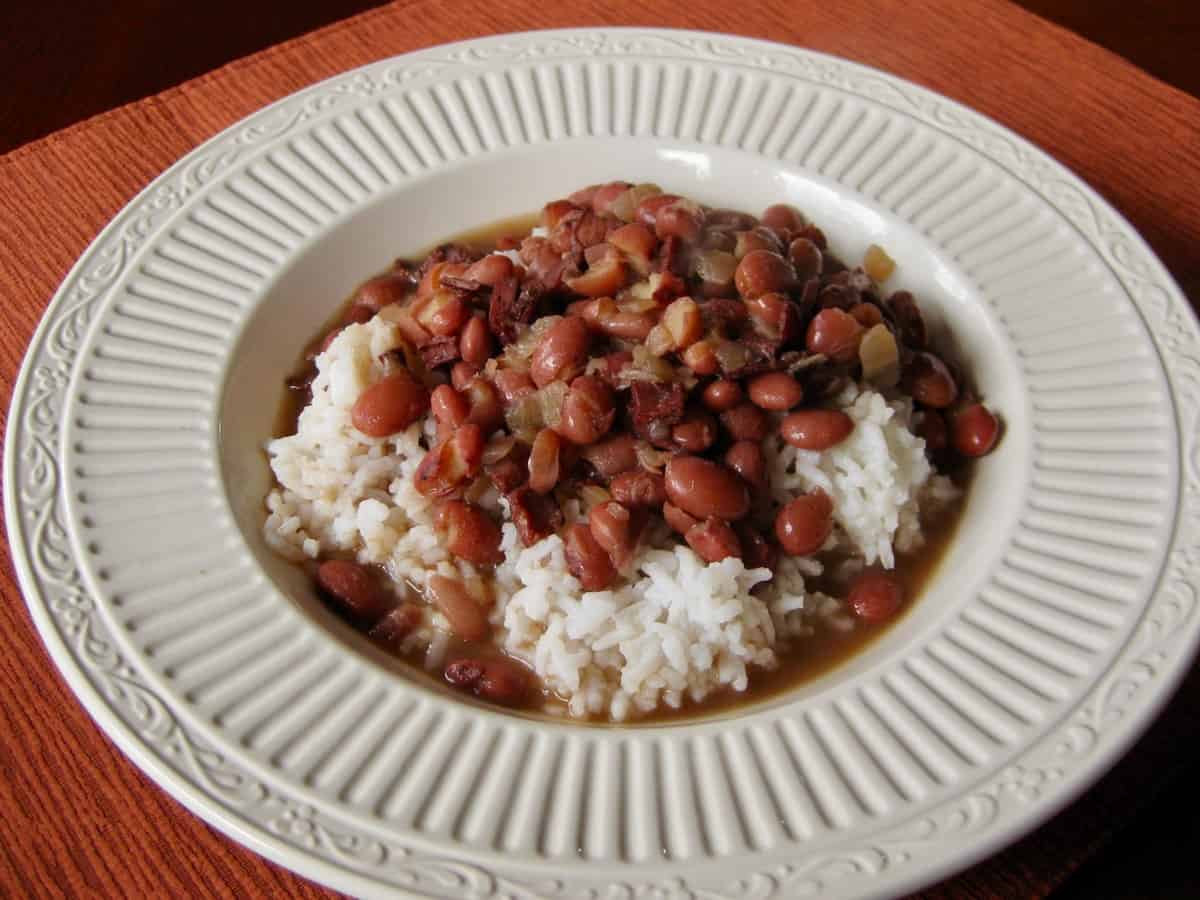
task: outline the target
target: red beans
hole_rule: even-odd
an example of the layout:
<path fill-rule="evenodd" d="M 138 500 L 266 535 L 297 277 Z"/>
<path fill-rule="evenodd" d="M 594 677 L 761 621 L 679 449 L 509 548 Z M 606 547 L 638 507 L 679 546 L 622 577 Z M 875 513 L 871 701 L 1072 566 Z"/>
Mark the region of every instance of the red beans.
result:
<path fill-rule="evenodd" d="M 528 462 L 529 472 L 529 487 L 538 493 L 545 494 L 552 490 L 558 482 L 560 475 L 560 455 L 561 445 L 559 435 L 554 431 L 547 428 L 539 431 L 533 441 Z"/>
<path fill-rule="evenodd" d="M 714 517 L 729 520 L 740 519 L 749 512 L 750 499 L 747 487 L 732 471 L 704 458 L 684 455 L 671 458 L 665 469 L 665 488 L 671 503 L 699 519 Z"/>
<path fill-rule="evenodd" d="M 829 497 L 819 489 L 813 493 L 796 497 L 780 510 L 776 517 L 775 528 L 776 537 L 785 552 L 794 556 L 810 555 L 822 547 L 832 531 L 832 521 L 833 504 Z"/>
<path fill-rule="evenodd" d="M 814 242 L 805 237 L 797 237 L 788 246 L 788 257 L 794 268 L 798 282 L 802 283 L 821 274 L 823 267 L 823 254 Z"/>
<path fill-rule="evenodd" d="M 429 392 L 406 369 L 398 369 L 369 387 L 360 394 L 351 410 L 351 421 L 356 429 L 371 437 L 386 437 L 403 431 L 425 414 L 429 406 Z"/>
<path fill-rule="evenodd" d="M 867 329 L 879 324 L 883 321 L 882 314 L 878 306 L 872 303 L 861 302 L 850 308 L 849 312 L 852 317 Z"/>
<path fill-rule="evenodd" d="M 765 487 L 767 479 L 766 462 L 761 448 L 757 442 L 749 441 L 737 441 L 728 448 L 724 456 L 725 465 L 735 472 L 745 481 L 757 490 Z"/>
<path fill-rule="evenodd" d="M 739 294 L 744 298 L 754 298 L 770 292 L 782 292 L 787 290 L 795 283 L 795 273 L 790 264 L 777 253 L 767 250 L 753 250 L 742 256 L 735 273 L 735 283 Z"/>
<path fill-rule="evenodd" d="M 708 413 L 696 412 L 690 414 L 681 422 L 673 426 L 671 432 L 672 442 L 677 446 L 691 453 L 702 453 L 716 442 L 718 429 L 716 419 Z"/>
<path fill-rule="evenodd" d="M 514 266 L 511 260 L 505 255 L 492 253 L 485 256 L 469 266 L 464 274 L 464 278 L 476 281 L 484 285 L 494 286 L 513 274 Z"/>
<path fill-rule="evenodd" d="M 760 441 L 765 438 L 770 429 L 770 421 L 765 413 L 758 407 L 749 403 L 744 403 L 722 413 L 720 417 L 721 424 L 735 441 Z"/>
<path fill-rule="evenodd" d="M 621 473 L 616 476 L 609 485 L 613 498 L 628 507 L 661 507 L 667 498 L 664 477 L 657 473 L 640 469 Z"/>
<path fill-rule="evenodd" d="M 800 324 L 800 317 L 798 307 L 784 295 L 774 292 L 763 294 L 756 298 L 748 298 L 744 301 L 746 309 L 752 319 L 758 332 L 774 339 L 789 341 L 798 335 Z"/>
<path fill-rule="evenodd" d="M 408 278 L 395 274 L 388 273 L 369 279 L 359 287 L 355 295 L 355 304 L 376 312 L 384 306 L 400 302 L 407 294 L 413 285 Z"/>
<path fill-rule="evenodd" d="M 465 325 L 460 336 L 460 353 L 462 360 L 475 366 L 482 366 L 490 357 L 492 350 L 492 339 L 485 320 L 479 317 L 472 317 Z"/>
<path fill-rule="evenodd" d="M 590 336 L 586 323 L 579 317 L 564 317 L 550 327 L 535 348 L 530 360 L 530 376 L 539 389 L 555 380 L 569 381 L 581 373 L 586 362 Z"/>
<path fill-rule="evenodd" d="M 868 569 L 855 578 L 851 585 L 848 595 L 848 604 L 858 618 L 870 624 L 881 624 L 893 618 L 903 605 L 904 597 L 904 589 L 899 579 L 892 575 L 876 569 Z"/>
<path fill-rule="evenodd" d="M 763 213 L 761 219 L 763 225 L 775 232 L 782 238 L 786 240 L 803 229 L 806 224 L 805 218 L 795 207 L 785 204 L 775 204 L 767 208 Z"/>
<path fill-rule="evenodd" d="M 597 377 L 584 375 L 574 379 L 562 403 L 560 421 L 556 429 L 561 436 L 577 445 L 593 444 L 609 431 L 615 419 L 616 411 L 613 390 L 609 385 Z"/>
<path fill-rule="evenodd" d="M 701 396 L 702 402 L 711 410 L 718 413 L 727 411 L 740 404 L 744 397 L 743 388 L 735 381 L 719 379 L 704 387 Z"/>
<path fill-rule="evenodd" d="M 824 451 L 840 443 L 848 437 L 855 427 L 854 420 L 842 410 L 816 409 L 794 411 L 783 419 L 780 426 L 780 433 L 786 442 L 800 449 L 816 451 Z"/>
<path fill-rule="evenodd" d="M 536 388 L 528 373 L 512 369 L 501 369 L 493 376 L 493 382 L 500 394 L 505 404 L 510 405 L 525 396 L 534 392 Z"/>
<path fill-rule="evenodd" d="M 463 390 L 469 382 L 477 376 L 479 367 L 464 361 L 459 361 L 452 366 L 451 371 L 451 384 L 457 390 Z M 532 384 L 530 381 L 530 387 L 532 390 Z"/>
<path fill-rule="evenodd" d="M 795 378 L 784 372 L 773 372 L 760 375 L 749 382 L 749 397 L 754 404 L 763 409 L 773 411 L 786 411 L 799 404 L 803 399 L 803 388 Z"/>
<path fill-rule="evenodd" d="M 610 478 L 622 472 L 638 467 L 637 441 L 632 435 L 622 434 L 584 448 L 582 452 L 583 458 L 592 465 L 601 476 Z"/>
<path fill-rule="evenodd" d="M 811 321 L 806 336 L 806 347 L 810 352 L 821 354 L 837 362 L 848 363 L 853 362 L 857 359 L 858 347 L 864 332 L 863 326 L 854 318 L 841 309 L 829 308 L 820 311 Z"/>
<path fill-rule="evenodd" d="M 596 543 L 608 553 L 613 563 L 619 568 L 625 565 L 632 557 L 638 540 L 639 530 L 630 510 L 619 502 L 610 501 L 593 507 L 589 514 L 589 528 Z"/>
<path fill-rule="evenodd" d="M 394 652 L 399 651 L 404 639 L 421 624 L 422 614 L 420 607 L 412 603 L 404 602 L 390 611 L 375 623 L 368 632 L 369 638 L 378 644 Z"/>
<path fill-rule="evenodd" d="M 668 501 L 662 507 L 663 518 L 669 526 L 681 535 L 685 535 L 689 529 L 701 521 Z"/>
<path fill-rule="evenodd" d="M 950 406 L 957 399 L 958 389 L 953 377 L 943 361 L 936 356 L 925 351 L 915 355 L 909 367 L 908 376 L 911 393 L 914 399 L 924 406 L 938 409 Z"/>
<path fill-rule="evenodd" d="M 470 595 L 464 584 L 460 581 L 435 574 L 430 576 L 427 583 L 427 592 L 431 601 L 449 622 L 452 631 L 462 639 L 470 641 L 482 640 L 487 634 L 489 629 L 486 613 L 480 604 Z"/>
<path fill-rule="evenodd" d="M 343 611 L 359 621 L 370 621 L 384 614 L 390 605 L 387 596 L 377 584 L 370 571 L 365 567 L 353 562 L 340 560 L 328 560 L 319 566 L 316 576 L 317 584 L 328 596 L 335 600 Z"/>
<path fill-rule="evenodd" d="M 444 384 L 435 388 L 430 396 L 430 406 L 432 414 L 439 423 L 451 427 L 456 427 L 466 421 L 470 411 L 469 403 L 452 385 Z"/>
<path fill-rule="evenodd" d="M 957 413 L 954 419 L 953 433 L 955 449 L 964 456 L 973 458 L 985 455 L 993 449 L 999 436 L 1000 424 L 996 416 L 980 403 L 974 403 Z"/>
<path fill-rule="evenodd" d="M 578 579 L 585 591 L 597 591 L 606 589 L 615 580 L 617 573 L 608 554 L 595 539 L 588 524 L 576 523 L 566 530 L 564 538 L 564 554 L 569 571 Z"/>
<path fill-rule="evenodd" d="M 515 660 L 505 656 L 480 658 L 476 657 L 461 658 L 451 662 L 443 672 L 447 682 L 458 689 L 471 692 L 481 699 L 507 706 L 518 706 L 530 692 L 532 680 L 528 669 Z"/>
<path fill-rule="evenodd" d="M 701 558 L 710 563 L 717 562 L 729 557 L 740 558 L 742 553 L 740 542 L 736 533 L 725 521 L 714 517 L 710 517 L 688 529 L 685 535 L 686 542 Z"/>
<path fill-rule="evenodd" d="M 438 508 L 436 523 L 439 530 L 443 532 L 446 549 L 453 555 L 479 565 L 496 565 L 502 560 L 500 527 L 481 508 L 457 499 L 452 499 L 443 502 Z"/>
<path fill-rule="evenodd" d="M 631 223 L 622 226 L 608 235 L 608 242 L 622 251 L 639 272 L 648 274 L 658 242 L 650 228 L 640 223 Z"/>
<path fill-rule="evenodd" d="M 704 223 L 704 216 L 699 207 L 690 201 L 680 199 L 659 208 L 655 217 L 655 232 L 657 237 L 664 240 L 670 237 L 676 237 L 689 242 L 694 241 L 699 235 Z"/>
<path fill-rule="evenodd" d="M 474 378 L 460 391 L 469 408 L 466 422 L 479 426 L 486 436 L 504 424 L 504 409 L 499 393 L 493 384 L 481 378 Z"/>
<path fill-rule="evenodd" d="M 479 472 L 485 443 L 482 431 L 476 424 L 464 423 L 457 430 L 438 441 L 421 460 L 414 475 L 414 486 L 419 493 L 434 497 L 446 497 L 461 489 Z"/>

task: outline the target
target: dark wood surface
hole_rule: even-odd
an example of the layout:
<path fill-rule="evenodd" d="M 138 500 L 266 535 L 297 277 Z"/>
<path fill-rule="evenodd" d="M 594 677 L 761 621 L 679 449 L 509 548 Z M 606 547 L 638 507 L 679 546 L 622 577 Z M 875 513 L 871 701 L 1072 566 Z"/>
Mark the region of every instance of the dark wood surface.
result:
<path fill-rule="evenodd" d="M 301 880 L 234 847 L 158 790 L 109 744 L 99 739 L 46 656 L 35 643 L 6 558 L 1 573 L 4 604 L 0 624 L 22 644 L 22 652 L 0 655 L 0 896 L 328 896 Z M 112 0 L 101 5 L 49 0 L 0 4 L 0 152 L 209 71 L 215 67 L 379 3 L 210 0 L 202 5 L 169 0 Z M 1052 893 L 1066 899 L 1200 896 L 1192 854 L 1200 850 L 1200 818 L 1193 811 L 1200 793 L 1200 766 L 1194 744 L 1174 745 L 1178 735 L 1197 732 L 1160 723 L 1097 791 L 1099 801 L 1076 804 L 1049 826 L 983 867 L 987 877 L 970 883 L 993 885 L 994 896 L 1024 896 L 1033 891 L 1023 878 L 1022 862 L 1058 841 L 1064 855 L 1084 860 L 1087 848 L 1071 843 L 1076 826 L 1081 840 L 1105 845 Z M 1025 0 L 1021 4 L 1122 56 L 1180 90 L 1200 97 L 1200 3 Z M 1107 183 L 1095 183 L 1140 226 L 1189 292 L 1200 286 L 1200 254 L 1193 233 L 1161 214 L 1164 205 L 1133 208 L 1137 193 L 1113 174 Z M 13 247 L 0 240 L 0 276 L 50 286 L 102 221 L 66 225 L 70 233 L 63 256 L 30 261 L 12 258 Z M 6 406 L 20 354 L 42 309 L 36 305 L 5 310 L 0 324 L 0 388 Z M 1149 766 L 1172 777 L 1146 783 L 1158 792 L 1096 827 L 1096 809 L 1110 812 L 1127 797 L 1115 785 Z M 1167 166 L 1138 156 L 1149 152 L 1144 143 L 1107 169 L 1096 164 L 1088 170 L 1086 148 L 1064 161 L 1096 179 L 1123 166 L 1162 165 L 1164 173 L 1198 176 L 1196 166 Z M 970 92 L 926 77 L 902 49 L 878 62 L 972 103 Z M 1167 714 L 1178 718 L 1199 716 L 1200 678 L 1193 676 Z M 1169 111 L 1183 96 L 1147 83 L 1120 98 L 1140 97 Z M 91 173 L 108 216 L 128 198 L 128 188 L 108 188 L 103 170 Z M 1031 54 L 1059 45 L 1027 19 L 1004 21 L 1005 27 L 1027 29 Z M 430 32 L 442 39 L 453 33 L 453 9 Z M 962 896 L 964 881 L 947 882 L 933 896 Z M 900 35 L 915 30 L 889 20 L 877 24 Z M 828 41 L 836 52 L 857 57 L 854 46 Z M 1074 89 L 1070 81 L 1043 87 L 1064 94 Z M 523 28 L 542 24 L 536 17 L 514 18 Z M 1088 71 L 1067 68 L 1064 79 L 1088 77 Z M 162 166 L 150 161 L 138 180 L 150 177 Z M 744 30 L 720 20 L 704 27 Z M 1194 182 L 1181 196 L 1197 204 Z M 953 29 L 941 35 L 948 45 L 958 39 Z M 1054 115 L 1053 101 L 1035 115 Z M 194 142 L 190 132 L 177 152 Z"/>

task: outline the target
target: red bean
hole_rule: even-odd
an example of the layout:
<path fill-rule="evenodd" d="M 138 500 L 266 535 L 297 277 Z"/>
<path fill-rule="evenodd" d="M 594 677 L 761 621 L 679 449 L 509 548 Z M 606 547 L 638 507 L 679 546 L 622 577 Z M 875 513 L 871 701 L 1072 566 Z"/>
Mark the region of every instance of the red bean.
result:
<path fill-rule="evenodd" d="M 737 441 L 728 448 L 724 456 L 725 465 L 735 472 L 745 481 L 757 490 L 764 488 L 767 482 L 766 461 L 760 446 L 757 442 L 749 441 Z"/>
<path fill-rule="evenodd" d="M 822 491 L 818 490 L 812 493 L 796 497 L 780 510 L 776 517 L 775 528 L 776 537 L 785 552 L 794 556 L 810 555 L 822 547 L 832 531 L 832 500 Z"/>
<path fill-rule="evenodd" d="M 639 272 L 649 273 L 658 242 L 652 230 L 643 224 L 634 222 L 621 226 L 608 236 L 608 242 L 623 252 Z"/>
<path fill-rule="evenodd" d="M 710 563 L 717 562 L 729 557 L 741 558 L 742 550 L 738 536 L 726 522 L 718 518 L 710 517 L 688 529 L 685 535 L 686 542 L 701 558 Z"/>
<path fill-rule="evenodd" d="M 587 445 L 596 442 L 608 432 L 615 420 L 616 410 L 613 389 L 598 377 L 584 375 L 574 379 L 562 403 L 560 421 L 556 429 L 561 436 L 577 445 Z"/>
<path fill-rule="evenodd" d="M 384 274 L 367 280 L 358 289 L 355 295 L 355 305 L 359 305 L 376 312 L 384 306 L 399 303 L 412 288 L 412 283 L 407 277 L 396 274 Z"/>
<path fill-rule="evenodd" d="M 681 199 L 673 203 L 663 205 L 657 212 L 655 219 L 655 234 L 661 240 L 674 236 L 690 243 L 698 237 L 704 225 L 704 215 L 698 206 L 690 201 Z"/>
<path fill-rule="evenodd" d="M 782 294 L 771 292 L 755 298 L 747 298 L 744 302 L 747 311 L 755 323 L 757 331 L 770 337 L 790 341 L 797 335 L 800 325 L 799 308 Z"/>
<path fill-rule="evenodd" d="M 798 283 L 802 283 L 820 275 L 823 269 L 823 253 L 814 242 L 804 237 L 796 237 L 788 246 L 788 257 L 795 270 Z"/>
<path fill-rule="evenodd" d="M 749 403 L 743 403 L 721 414 L 720 419 L 722 425 L 735 441 L 760 441 L 765 438 L 770 429 L 770 421 L 765 413 L 758 407 Z"/>
<path fill-rule="evenodd" d="M 447 682 L 457 688 L 470 691 L 481 699 L 507 706 L 518 706 L 531 691 L 532 679 L 529 669 L 510 657 L 496 657 L 482 658 L 468 657 L 452 661 L 443 672 Z"/>
<path fill-rule="evenodd" d="M 378 644 L 394 652 L 399 651 L 403 640 L 420 625 L 422 618 L 421 609 L 416 604 L 404 602 L 390 611 L 371 627 L 367 636 Z"/>
<path fill-rule="evenodd" d="M 784 249 L 778 237 L 773 231 L 762 226 L 757 226 L 750 230 L 735 232 L 735 246 L 733 252 L 736 259 L 742 259 L 749 253 L 761 250 L 778 254 Z"/>
<path fill-rule="evenodd" d="M 613 181 L 598 187 L 592 197 L 591 202 L 594 212 L 598 214 L 606 213 L 614 201 L 632 187 L 630 183 L 623 181 Z"/>
<path fill-rule="evenodd" d="M 459 361 L 452 366 L 450 374 L 451 376 L 451 384 L 455 389 L 460 391 L 464 389 L 469 382 L 477 376 L 479 370 L 477 366 L 464 361 Z"/>
<path fill-rule="evenodd" d="M 665 468 L 665 484 L 667 495 L 671 502 L 686 512 L 700 519 L 715 517 L 728 520 L 740 519 L 749 512 L 750 500 L 748 489 L 735 473 L 714 462 L 700 457 L 684 455 L 673 457 Z"/>
<path fill-rule="evenodd" d="M 806 226 L 806 221 L 804 217 L 795 207 L 785 204 L 775 204 L 767 208 L 763 213 L 761 219 L 762 225 L 772 230 L 784 240 L 788 240 Z"/>
<path fill-rule="evenodd" d="M 486 363 L 492 352 L 492 339 L 485 320 L 479 317 L 472 317 L 463 328 L 460 338 L 460 353 L 462 360 L 474 366 L 482 366 Z"/>
<path fill-rule="evenodd" d="M 342 321 L 347 324 L 362 324 L 370 320 L 376 314 L 369 307 L 361 303 L 356 302 L 346 311 Z"/>
<path fill-rule="evenodd" d="M 852 317 L 867 329 L 882 323 L 883 319 L 882 314 L 878 306 L 872 303 L 860 302 L 851 308 L 849 312 Z"/>
<path fill-rule="evenodd" d="M 874 569 L 868 569 L 857 576 L 851 585 L 847 598 L 850 607 L 858 618 L 870 624 L 881 624 L 893 618 L 903 605 L 904 597 L 904 588 L 900 581 L 893 575 Z"/>
<path fill-rule="evenodd" d="M 600 591 L 610 586 L 616 577 L 617 573 L 608 554 L 595 539 L 589 526 L 581 522 L 571 526 L 566 530 L 564 540 L 564 553 L 569 571 L 578 579 L 585 591 Z"/>
<path fill-rule="evenodd" d="M 546 428 L 539 431 L 534 439 L 529 455 L 529 487 L 541 495 L 550 492 L 558 482 L 560 475 L 560 457 L 561 443 L 558 434 L 551 429 Z"/>
<path fill-rule="evenodd" d="M 445 501 L 438 507 L 436 523 L 439 530 L 443 532 L 446 549 L 453 555 L 479 565 L 497 565 L 502 559 L 500 529 L 487 513 L 479 507 L 461 500 L 454 499 Z"/>
<path fill-rule="evenodd" d="M 613 498 L 628 507 L 661 507 L 667 498 L 664 477 L 660 474 L 640 469 L 621 473 L 616 476 L 609 485 Z"/>
<path fill-rule="evenodd" d="M 702 453 L 714 444 L 717 438 L 718 429 L 716 419 L 708 413 L 696 412 L 690 414 L 681 422 L 673 426 L 671 430 L 671 435 L 673 443 L 684 450 L 691 453 Z"/>
<path fill-rule="evenodd" d="M 384 614 L 390 605 L 387 596 L 377 584 L 371 572 L 365 567 L 351 561 L 329 560 L 319 566 L 316 576 L 317 583 L 328 596 L 337 601 L 341 609 L 356 619 L 364 622 L 373 620 Z"/>
<path fill-rule="evenodd" d="M 479 426 L 486 436 L 504 424 L 504 408 L 499 392 L 492 383 L 477 377 L 472 380 L 462 389 L 461 393 L 470 408 L 465 422 Z"/>
<path fill-rule="evenodd" d="M 993 449 L 999 436 L 1000 424 L 996 416 L 980 403 L 974 403 L 957 413 L 954 419 L 954 444 L 959 453 L 964 456 L 973 458 L 985 455 Z"/>
<path fill-rule="evenodd" d="M 736 381 L 720 379 L 712 382 L 705 387 L 701 395 L 702 402 L 711 410 L 718 413 L 728 411 L 743 402 L 744 394 L 741 387 Z"/>
<path fill-rule="evenodd" d="M 810 352 L 821 354 L 837 362 L 849 363 L 857 360 L 858 349 L 864 330 L 860 323 L 842 309 L 830 308 L 821 310 L 811 321 L 806 336 L 806 347 Z"/>
<path fill-rule="evenodd" d="M 803 388 L 795 378 L 784 372 L 770 372 L 758 376 L 749 382 L 748 392 L 751 402 L 763 409 L 773 411 L 786 411 L 799 404 L 803 399 Z"/>
<path fill-rule="evenodd" d="M 583 458 L 591 464 L 602 477 L 610 478 L 622 472 L 637 468 L 639 464 L 637 452 L 637 441 L 632 435 L 622 434 L 585 447 L 582 452 Z"/>
<path fill-rule="evenodd" d="M 778 550 L 756 529 L 743 521 L 736 523 L 734 530 L 738 537 L 742 551 L 742 558 L 747 568 L 765 568 L 774 569 L 778 561 Z"/>
<path fill-rule="evenodd" d="M 398 369 L 375 383 L 360 394 L 351 410 L 351 421 L 356 429 L 370 437 L 386 437 L 403 431 L 425 414 L 429 407 L 429 391 L 405 369 Z"/>
<path fill-rule="evenodd" d="M 414 487 L 423 495 L 435 497 L 446 497 L 461 489 L 478 473 L 482 458 L 485 442 L 482 430 L 476 424 L 464 423 L 455 431 L 438 441 L 421 460 L 413 477 Z"/>
<path fill-rule="evenodd" d="M 446 383 L 435 388 L 430 397 L 430 406 L 432 414 L 439 423 L 452 427 L 456 427 L 466 421 L 470 408 L 468 401 L 454 388 Z"/>
<path fill-rule="evenodd" d="M 589 514 L 589 525 L 592 535 L 599 546 L 605 550 L 618 568 L 623 567 L 632 557 L 637 544 L 639 530 L 630 510 L 621 503 L 614 501 L 608 501 L 592 508 Z"/>
<path fill-rule="evenodd" d="M 766 293 L 787 291 L 795 283 L 795 274 L 790 264 L 777 253 L 767 250 L 752 250 L 741 258 L 735 273 L 735 283 L 739 294 L 744 298 L 756 298 Z"/>
<path fill-rule="evenodd" d="M 486 612 L 471 595 L 461 581 L 434 574 L 429 577 L 426 590 L 432 602 L 445 617 L 449 623 L 452 631 L 462 639 L 470 641 L 482 640 L 487 634 L 489 629 Z"/>
<path fill-rule="evenodd" d="M 464 278 L 476 281 L 484 285 L 495 286 L 513 274 L 514 266 L 511 260 L 505 255 L 492 253 L 485 256 L 469 266 L 464 274 Z"/>
<path fill-rule="evenodd" d="M 945 408 L 954 403 L 958 395 L 958 389 L 953 377 L 944 362 L 935 355 L 926 352 L 922 352 L 915 355 L 909 367 L 908 376 L 911 394 L 918 403 L 931 408 Z"/>
<path fill-rule="evenodd" d="M 528 373 L 512 369 L 502 369 L 497 371 L 493 377 L 493 382 L 500 394 L 505 404 L 510 405 L 535 391 L 536 387 Z"/>
<path fill-rule="evenodd" d="M 668 501 L 662 506 L 662 512 L 664 519 L 669 526 L 681 535 L 685 535 L 689 529 L 701 521 Z"/>
<path fill-rule="evenodd" d="M 534 349 L 530 362 L 530 377 L 539 388 L 556 380 L 569 381 L 581 373 L 586 362 L 590 336 L 586 323 L 578 317 L 564 317 L 552 325 Z"/>
<path fill-rule="evenodd" d="M 794 412 L 785 417 L 780 424 L 780 433 L 786 442 L 797 448 L 814 451 L 824 451 L 842 442 L 851 434 L 855 426 L 854 420 L 842 410 L 816 409 L 807 409 Z"/>

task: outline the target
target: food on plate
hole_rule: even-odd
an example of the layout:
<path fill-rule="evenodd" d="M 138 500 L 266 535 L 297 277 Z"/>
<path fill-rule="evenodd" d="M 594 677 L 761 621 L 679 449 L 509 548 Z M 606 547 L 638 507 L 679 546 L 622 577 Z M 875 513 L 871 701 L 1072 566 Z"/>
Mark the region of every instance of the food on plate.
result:
<path fill-rule="evenodd" d="M 382 648 L 419 665 L 459 691 L 487 702 L 584 718 L 619 720 L 714 708 L 771 682 L 772 675 L 860 644 L 906 610 L 961 507 L 964 463 L 992 451 L 1003 432 L 997 415 L 974 394 L 963 369 L 939 353 L 924 314 L 910 292 L 882 288 L 898 266 L 880 246 L 871 245 L 861 266 L 848 267 L 833 253 L 823 232 L 791 205 L 774 205 L 760 215 L 710 208 L 652 185 L 612 181 L 546 204 L 537 227 L 440 245 L 419 261 L 400 261 L 361 285 L 288 383 L 301 408 L 291 427 L 266 448 L 276 482 L 267 499 L 266 539 L 277 552 L 308 567 L 325 602 Z"/>

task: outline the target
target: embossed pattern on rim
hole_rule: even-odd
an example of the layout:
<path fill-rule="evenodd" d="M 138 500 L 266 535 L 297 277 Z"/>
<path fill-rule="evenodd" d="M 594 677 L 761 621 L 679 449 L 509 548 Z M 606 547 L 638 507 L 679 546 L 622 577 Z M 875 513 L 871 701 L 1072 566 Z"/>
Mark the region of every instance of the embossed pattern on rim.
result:
<path fill-rule="evenodd" d="M 89 710 L 130 756 L 192 809 L 261 852 L 312 877 L 356 894 L 398 889 L 424 896 L 765 896 L 891 894 L 941 876 L 1026 831 L 1095 779 L 1147 724 L 1194 651 L 1197 372 L 1197 330 L 1185 300 L 1132 229 L 1074 176 L 1000 127 L 931 93 L 856 65 L 777 45 L 713 35 L 616 30 L 536 33 L 479 40 L 384 61 L 318 85 L 264 110 L 185 157 L 114 220 L 64 283 L 33 342 L 14 395 L 5 466 L 9 536 L 31 611 L 56 661 Z M 299 615 L 275 615 L 273 590 L 238 543 L 213 460 L 224 357 L 267 280 L 324 228 L 394 182 L 512 146 L 606 135 L 666 139 L 756 153 L 854 187 L 959 260 L 1013 343 L 1030 400 L 1030 495 L 1008 549 L 983 588 L 901 665 L 889 663 L 832 693 L 712 728 L 573 734 L 412 696 L 341 654 Z M 323 787 L 295 759 L 297 722 L 275 712 L 296 698 L 228 678 L 246 656 L 261 657 L 262 673 L 295 666 L 315 686 L 314 712 L 362 690 L 388 696 L 383 714 L 355 719 L 352 747 L 416 740 L 430 759 L 457 743 L 462 765 L 419 765 L 406 781 L 385 762 Z M 221 656 L 146 654 L 146 613 L 163 609 L 162 583 L 201 569 L 206 575 L 172 591 L 176 601 L 227 589 L 227 619 L 261 635 Z M 139 506 L 146 495 L 186 492 L 221 540 L 206 547 L 184 541 L 147 565 L 139 554 L 153 536 Z M 122 468 L 132 436 L 157 443 L 154 468 Z M 1120 438 L 1127 421 L 1149 424 L 1139 448 Z M 477 780 L 465 771 L 493 751 L 502 762 Z M 1081 336 L 1076 309 L 1086 302 L 1092 327 Z"/>

